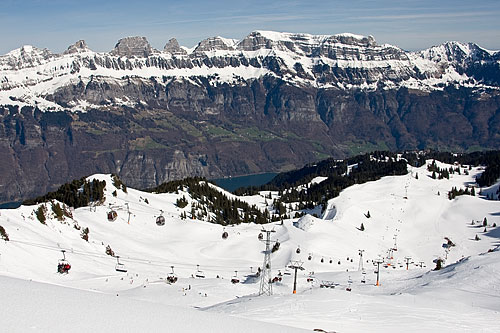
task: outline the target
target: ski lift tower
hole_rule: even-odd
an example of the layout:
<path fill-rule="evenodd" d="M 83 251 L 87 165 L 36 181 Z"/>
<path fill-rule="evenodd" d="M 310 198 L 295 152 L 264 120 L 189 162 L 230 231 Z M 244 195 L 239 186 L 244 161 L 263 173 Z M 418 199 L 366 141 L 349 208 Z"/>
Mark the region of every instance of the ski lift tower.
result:
<path fill-rule="evenodd" d="M 405 257 L 406 263 L 406 270 L 410 269 L 409 268 L 409 264 L 411 260 L 411 258 L 412 257 L 409 256 Z"/>
<path fill-rule="evenodd" d="M 363 266 L 363 252 L 366 250 L 359 249 L 359 254 L 360 258 L 359 260 L 358 271 L 362 271 L 364 269 Z"/>
<path fill-rule="evenodd" d="M 380 265 L 383 261 L 383 259 L 380 259 L 380 258 L 376 260 L 377 268 L 377 277 L 376 286 L 380 286 L 379 282 L 380 270 Z"/>
<path fill-rule="evenodd" d="M 262 268 L 259 295 L 267 294 L 265 295 L 272 295 L 272 289 L 271 266 L 271 233 L 276 232 L 273 230 L 269 230 L 261 229 L 262 233 L 266 233 L 266 239 L 265 241 L 266 245 L 266 249 L 264 253 L 265 254 Z"/>
<path fill-rule="evenodd" d="M 293 294 L 296 294 L 296 290 L 297 274 L 297 269 L 304 270 L 303 266 L 302 268 L 303 262 L 299 261 L 291 261 L 289 266 L 287 267 L 293 269 L 294 269 L 295 274 L 294 275 L 294 283 Z"/>

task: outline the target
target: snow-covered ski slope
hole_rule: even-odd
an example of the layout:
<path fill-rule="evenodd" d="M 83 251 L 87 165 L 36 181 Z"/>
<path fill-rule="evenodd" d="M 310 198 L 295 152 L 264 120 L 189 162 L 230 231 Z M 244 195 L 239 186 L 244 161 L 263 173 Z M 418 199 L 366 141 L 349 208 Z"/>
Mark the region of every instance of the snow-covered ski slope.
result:
<path fill-rule="evenodd" d="M 448 179 L 432 179 L 426 167 L 410 168 L 407 176 L 384 177 L 380 180 L 350 187 L 330 202 L 322 218 L 307 216 L 266 225 L 245 224 L 225 227 L 193 219 L 179 219 L 184 210 L 189 217 L 190 205 L 180 210 L 174 203 L 183 195 L 192 203 L 188 193 L 158 194 L 142 192 L 130 188 L 125 192 L 116 189 L 109 175 L 97 175 L 90 177 L 106 180 L 106 200 L 102 205 L 73 210 L 73 217 L 60 221 L 53 217 L 49 202 L 46 225 L 41 224 L 34 213 L 38 206 L 23 206 L 17 209 L 0 211 L 0 225 L 4 228 L 11 240 L 0 242 L 0 296 L 4 317 L 11 318 L 2 324 L 7 331 L 61 331 L 70 328 L 77 331 L 106 331 L 129 330 L 192 332 L 197 331 L 290 331 L 294 328 L 343 332 L 376 331 L 444 331 L 497 332 L 500 327 L 497 320 L 500 309 L 500 254 L 498 250 L 500 230 L 492 225 L 500 223 L 500 201 L 486 200 L 476 188 L 476 197 L 465 195 L 449 201 L 447 194 L 452 187 L 463 188 L 474 183 L 474 176 L 482 171 L 474 167 L 468 175 L 454 173 Z M 262 228 L 274 229 L 273 238 L 281 243 L 280 249 L 272 255 L 272 277 L 281 275 L 282 281 L 273 284 L 273 296 L 257 296 L 260 282 L 253 275 L 262 264 L 264 245 L 257 237 Z M 290 260 L 301 260 L 305 270 L 298 273 L 297 294 L 292 294 L 293 276 L 286 267 Z M 72 267 L 68 274 L 57 274 L 57 262 L 63 257 L 62 248 Z M 127 272 L 115 272 L 116 259 L 104 253 L 108 244 L 126 267 Z M 265 209 L 267 194 L 240 198 Z M 380 286 L 376 287 L 373 260 L 384 259 L 380 267 Z M 116 221 L 110 223 L 106 217 L 110 207 L 118 213 Z M 174 284 L 167 283 L 166 278 L 173 269 L 178 279 Z M 166 220 L 165 226 L 156 226 L 155 219 L 162 213 Z M 437 258 L 444 260 L 443 270 L 433 271 Z M 483 193 L 496 193 L 499 184 L 483 189 Z M 88 242 L 80 238 L 83 228 L 89 228 Z M 363 250 L 363 270 L 359 270 L 359 250 Z M 236 276 L 241 282 L 233 284 L 229 281 Z M 221 237 L 223 231 L 229 232 L 227 240 Z M 482 222 L 487 217 L 486 233 Z M 455 246 L 448 246 L 448 238 Z M 335 288 L 320 288 L 327 285 Z"/>

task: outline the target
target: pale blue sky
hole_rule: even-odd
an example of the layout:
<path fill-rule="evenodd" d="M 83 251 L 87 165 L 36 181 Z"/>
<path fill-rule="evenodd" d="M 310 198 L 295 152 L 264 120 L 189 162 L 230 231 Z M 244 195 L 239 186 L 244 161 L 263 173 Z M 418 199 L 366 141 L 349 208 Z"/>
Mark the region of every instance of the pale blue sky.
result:
<path fill-rule="evenodd" d="M 500 50 L 500 0 L 455 1 L 449 0 L 402 0 L 398 1 L 378 0 L 326 0 L 290 1 L 278 0 L 256 1 L 226 0 L 220 1 L 194 0 L 172 1 L 148 0 L 139 1 L 91 0 L 82 1 L 66 0 L 0 0 L 0 54 L 4 54 L 13 49 L 28 44 L 60 52 L 79 39 L 85 39 L 90 48 L 96 51 L 107 51 L 112 49 L 119 38 L 130 36 L 146 36 L 154 48 L 161 49 L 169 38 L 176 37 L 181 45 L 191 47 L 204 38 L 215 36 L 240 39 L 255 30 L 269 30 L 318 34 L 333 34 L 345 32 L 374 36 L 378 43 L 390 43 L 408 50 L 418 50 L 450 40 L 471 41 L 489 49 Z"/>

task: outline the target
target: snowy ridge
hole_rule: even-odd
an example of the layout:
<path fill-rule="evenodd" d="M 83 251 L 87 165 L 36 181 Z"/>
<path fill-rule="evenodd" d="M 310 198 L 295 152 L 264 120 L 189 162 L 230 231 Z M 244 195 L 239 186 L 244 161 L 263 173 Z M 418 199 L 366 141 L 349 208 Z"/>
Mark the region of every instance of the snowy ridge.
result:
<path fill-rule="evenodd" d="M 127 77 L 156 78 L 173 77 L 177 78 L 206 77 L 214 84 L 224 82 L 236 85 L 242 79 L 246 80 L 257 79 L 266 75 L 273 75 L 295 85 L 335 89 L 392 89 L 403 87 L 425 90 L 442 89 L 443 85 L 453 84 L 499 88 L 466 72 L 472 66 L 499 63 L 500 52 L 487 51 L 472 43 L 449 42 L 420 52 L 410 53 L 389 44 L 379 45 L 372 36 L 362 36 L 346 33 L 331 35 L 317 35 L 263 31 L 254 31 L 240 41 L 219 37 L 205 39 L 192 49 L 179 46 L 175 39 L 171 39 L 162 51 L 153 49 L 144 37 L 129 37 L 121 39 L 110 53 L 99 53 L 90 51 L 83 40 L 71 45 L 63 55 L 25 45 L 0 57 L 0 104 L 32 105 L 37 104 L 50 108 L 62 109 L 61 105 L 51 101 L 51 95 L 64 86 L 77 84 L 80 80 L 88 81 L 93 77 L 123 79 Z M 357 72 L 355 76 L 348 74 L 351 70 Z"/>
<path fill-rule="evenodd" d="M 453 165 L 463 170 L 447 179 L 433 179 L 426 167 L 410 168 L 407 175 L 385 177 L 379 180 L 350 187 L 329 202 L 323 219 L 310 216 L 288 219 L 267 225 L 244 224 L 225 227 L 196 219 L 182 219 L 181 214 L 198 205 L 187 192 L 158 194 L 114 187 L 110 175 L 95 175 L 88 178 L 106 181 L 105 200 L 90 207 L 70 209 L 71 217 L 56 218 L 49 203 L 0 211 L 0 223 L 10 240 L 0 242 L 0 275 L 98 292 L 106 295 L 92 295 L 76 291 L 79 307 L 93 309 L 100 302 L 105 302 L 111 328 L 120 327 L 122 311 L 111 311 L 110 307 L 137 306 L 140 314 L 149 310 L 148 304 L 160 303 L 159 308 L 184 316 L 184 308 L 204 308 L 208 314 L 217 313 L 301 328 L 351 332 L 366 330 L 381 332 L 400 331 L 402 326 L 393 324 L 404 317 L 407 331 L 429 330 L 471 330 L 496 331 L 496 322 L 488 319 L 498 316 L 500 292 L 497 281 L 500 269 L 498 200 L 485 200 L 484 194 L 465 195 L 449 201 L 446 194 L 453 187 L 464 188 L 473 182 L 482 169 Z M 52 293 L 65 304 L 71 291 L 1 277 L 0 296 L 10 304 L 7 318 L 19 318 L 29 304 L 9 288 L 20 291 L 26 288 Z M 258 297 L 259 279 L 254 276 L 257 268 L 262 266 L 264 244 L 257 237 L 263 227 L 275 231 L 271 237 L 281 243 L 279 250 L 272 254 L 272 277 L 283 277 L 273 285 L 274 295 Z M 274 209 L 268 204 L 277 193 L 263 192 L 254 196 L 237 198 L 263 209 Z M 305 269 L 298 274 L 298 294 L 292 295 L 293 276 L 287 266 L 290 260 L 301 260 Z M 63 248 L 72 266 L 69 274 L 57 274 L 56 267 Z M 116 258 L 105 254 L 108 244 L 129 272 L 115 272 Z M 380 272 L 381 286 L 376 288 L 373 260 L 384 259 Z M 76 316 L 69 306 L 55 309 L 60 317 Z M 43 204 L 47 208 L 45 225 L 39 222 L 36 212 Z M 37 315 L 25 320 L 32 326 L 49 324 Z M 174 285 L 166 282 L 172 266 L 178 279 Z M 366 274 L 359 270 L 358 249 L 363 249 L 363 267 Z M 117 212 L 117 219 L 110 223 L 105 216 L 111 209 Z M 189 204 L 183 208 L 177 207 L 176 200 L 184 196 Z M 165 226 L 156 225 L 155 220 L 161 213 L 166 219 Z M 440 271 L 431 271 L 439 258 L 445 267 Z M 172 318 L 177 331 L 191 331 Z M 155 318 L 148 327 L 157 328 L 163 323 Z M 16 321 L 8 321 L 4 329 L 15 329 Z M 498 191 L 498 183 L 483 191 L 489 193 Z M 221 326 L 245 325 L 226 321 L 222 318 Z M 293 216 L 295 203 L 290 203 L 287 213 Z M 81 237 L 86 227 L 88 231 L 88 242 Z M 275 331 L 281 328 L 270 326 L 263 330 Z M 241 283 L 229 283 L 235 275 Z M 227 240 L 220 237 L 224 231 L 228 233 Z M 77 329 L 85 322 L 76 320 Z M 442 169 L 451 165 L 437 163 Z M 408 271 L 405 258 L 410 258 Z M 332 290 L 321 285 L 336 286 Z"/>

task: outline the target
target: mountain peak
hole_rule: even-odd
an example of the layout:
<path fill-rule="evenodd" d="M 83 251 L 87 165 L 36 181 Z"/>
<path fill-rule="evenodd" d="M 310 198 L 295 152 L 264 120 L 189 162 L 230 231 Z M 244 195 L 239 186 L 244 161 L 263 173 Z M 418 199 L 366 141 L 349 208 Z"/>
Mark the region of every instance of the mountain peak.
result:
<path fill-rule="evenodd" d="M 180 46 L 176 38 L 171 38 L 166 44 L 164 47 L 163 51 L 174 55 L 184 55 L 188 53 L 182 48 Z"/>
<path fill-rule="evenodd" d="M 236 45 L 236 41 L 232 39 L 223 38 L 223 37 L 218 36 L 216 37 L 212 37 L 205 39 L 200 42 L 199 43 L 195 49 L 195 51 L 203 51 L 224 50 L 233 50 L 235 45 Z"/>
<path fill-rule="evenodd" d="M 84 40 L 80 40 L 75 43 L 69 46 L 65 52 L 63 53 L 66 54 L 71 54 L 76 53 L 89 51 L 90 50 Z"/>
<path fill-rule="evenodd" d="M 119 56 L 134 57 L 147 57 L 153 54 L 153 49 L 145 37 L 136 36 L 132 37 L 126 37 L 119 40 L 110 54 Z"/>
<path fill-rule="evenodd" d="M 357 34 L 347 33 L 343 33 L 339 34 L 336 34 L 332 36 L 332 37 L 336 39 L 340 42 L 344 44 L 354 45 L 368 47 L 372 47 L 377 45 L 375 40 L 373 36 L 369 35 L 370 36 L 355 35 Z"/>

